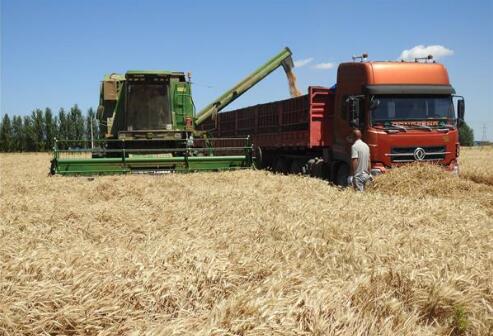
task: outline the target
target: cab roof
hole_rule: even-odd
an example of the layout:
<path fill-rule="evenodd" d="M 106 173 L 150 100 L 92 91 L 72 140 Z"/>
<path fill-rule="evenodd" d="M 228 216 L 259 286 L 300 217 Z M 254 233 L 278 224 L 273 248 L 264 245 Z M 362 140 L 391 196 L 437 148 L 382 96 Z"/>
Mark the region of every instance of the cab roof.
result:
<path fill-rule="evenodd" d="M 126 72 L 125 76 L 133 76 L 146 75 L 167 76 L 180 77 L 184 77 L 186 73 L 182 72 L 178 72 L 161 70 L 130 70 Z"/>
<path fill-rule="evenodd" d="M 381 84 L 386 85 L 444 85 L 450 85 L 448 73 L 444 65 L 437 63 L 407 62 L 395 61 L 373 61 L 369 62 L 350 62 L 341 64 L 339 68 L 359 68 L 365 75 L 367 84 L 372 85 L 377 85 Z"/>
<path fill-rule="evenodd" d="M 130 70 L 123 74 L 113 73 L 109 74 L 105 74 L 104 81 L 124 81 L 128 77 L 152 76 L 165 77 L 176 77 L 185 78 L 185 72 L 180 72 L 161 70 Z"/>

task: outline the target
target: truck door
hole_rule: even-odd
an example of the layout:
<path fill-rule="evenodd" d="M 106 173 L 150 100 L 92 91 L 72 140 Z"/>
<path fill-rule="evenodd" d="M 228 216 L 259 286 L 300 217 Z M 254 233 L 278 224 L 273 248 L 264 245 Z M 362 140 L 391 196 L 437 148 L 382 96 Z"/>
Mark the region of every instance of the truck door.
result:
<path fill-rule="evenodd" d="M 333 156 L 335 160 L 350 162 L 349 158 L 350 148 L 352 144 L 352 132 L 353 128 L 350 123 L 351 114 L 350 105 L 348 101 L 349 95 L 336 95 L 336 108 L 334 122 Z"/>

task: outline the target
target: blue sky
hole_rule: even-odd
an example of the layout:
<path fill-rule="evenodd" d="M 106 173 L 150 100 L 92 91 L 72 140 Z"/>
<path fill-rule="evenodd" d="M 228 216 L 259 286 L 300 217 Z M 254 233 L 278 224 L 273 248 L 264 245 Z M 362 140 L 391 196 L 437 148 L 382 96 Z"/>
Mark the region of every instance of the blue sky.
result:
<path fill-rule="evenodd" d="M 104 73 L 124 72 L 128 69 L 161 69 L 193 72 L 195 106 L 201 108 L 284 47 L 289 45 L 296 61 L 313 60 L 295 71 L 300 89 L 306 91 L 308 85 L 331 86 L 335 81 L 337 64 L 351 59 L 352 55 L 368 51 L 370 60 L 395 60 L 405 51 L 418 46 L 441 46 L 439 61 L 446 65 L 453 85 L 466 99 L 466 120 L 474 128 L 476 139 L 481 139 L 483 125 L 487 126 L 487 138 L 493 141 L 493 109 L 489 100 L 493 94 L 493 1 L 308 1 L 182 1 L 126 0 L 111 1 L 1 0 L 1 114 L 26 114 L 36 108 L 50 107 L 56 110 L 76 103 L 85 110 L 98 104 L 99 83 Z M 285 98 L 289 95 L 284 73 L 279 69 L 235 102 L 232 108 Z"/>

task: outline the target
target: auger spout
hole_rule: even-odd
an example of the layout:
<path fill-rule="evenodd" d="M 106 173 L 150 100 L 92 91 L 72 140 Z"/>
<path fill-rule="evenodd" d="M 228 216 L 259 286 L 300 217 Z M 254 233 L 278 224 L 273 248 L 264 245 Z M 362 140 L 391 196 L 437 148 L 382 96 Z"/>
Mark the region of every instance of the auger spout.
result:
<path fill-rule="evenodd" d="M 290 49 L 286 47 L 279 53 L 246 77 L 232 88 L 216 99 L 200 111 L 199 112 L 195 120 L 195 125 L 198 126 L 210 117 L 214 115 L 223 109 L 260 81 L 279 67 L 282 66 L 287 74 L 290 85 L 290 91 L 293 96 L 299 95 L 299 91 L 296 89 L 294 73 L 293 75 L 292 70 L 294 66 Z"/>

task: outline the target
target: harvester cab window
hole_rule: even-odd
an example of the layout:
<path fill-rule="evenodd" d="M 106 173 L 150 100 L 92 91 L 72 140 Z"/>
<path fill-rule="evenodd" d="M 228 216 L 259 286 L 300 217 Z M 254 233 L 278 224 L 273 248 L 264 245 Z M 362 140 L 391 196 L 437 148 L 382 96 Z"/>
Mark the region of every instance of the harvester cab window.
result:
<path fill-rule="evenodd" d="M 162 84 L 134 83 L 128 85 L 127 112 L 127 130 L 154 130 L 165 129 L 167 124 L 171 124 L 171 119 L 168 92 L 168 84 Z"/>

